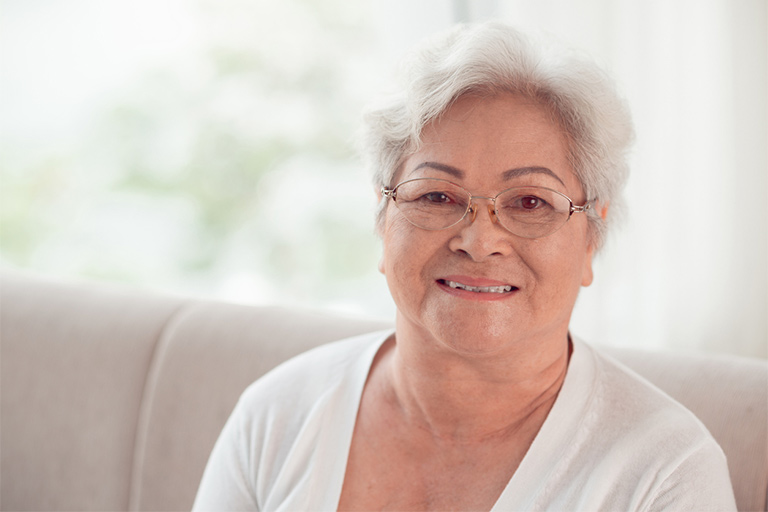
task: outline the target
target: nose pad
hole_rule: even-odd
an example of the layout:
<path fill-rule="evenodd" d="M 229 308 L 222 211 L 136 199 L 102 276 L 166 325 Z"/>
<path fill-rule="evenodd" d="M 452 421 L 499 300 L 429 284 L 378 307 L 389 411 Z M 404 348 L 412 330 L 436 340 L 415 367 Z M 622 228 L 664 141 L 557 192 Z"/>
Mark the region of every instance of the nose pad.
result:
<path fill-rule="evenodd" d="M 474 202 L 470 204 L 469 211 L 469 220 L 470 224 L 473 223 L 476 217 L 477 212 L 477 208 Z"/>
<path fill-rule="evenodd" d="M 493 203 L 487 204 L 488 213 L 492 223 L 497 224 L 498 222 L 498 218 L 496 214 L 495 207 Z M 474 202 L 470 204 L 469 210 L 469 214 L 468 218 L 470 223 L 473 223 L 476 217 L 478 209 L 477 205 Z"/>
<path fill-rule="evenodd" d="M 489 215 L 493 223 L 496 224 L 498 223 L 498 216 L 497 218 L 495 207 L 493 203 L 489 203 L 487 206 Z"/>

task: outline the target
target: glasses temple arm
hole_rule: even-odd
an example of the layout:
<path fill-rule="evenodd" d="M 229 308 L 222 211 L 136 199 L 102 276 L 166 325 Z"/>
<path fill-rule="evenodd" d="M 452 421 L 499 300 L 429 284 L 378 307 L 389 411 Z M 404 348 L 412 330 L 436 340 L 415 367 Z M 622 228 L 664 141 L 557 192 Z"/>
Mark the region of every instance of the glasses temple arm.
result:
<path fill-rule="evenodd" d="M 577 213 L 583 213 L 589 211 L 587 210 L 591 210 L 596 201 L 595 199 L 588 201 L 583 205 L 579 206 L 571 204 L 570 214 Z"/>

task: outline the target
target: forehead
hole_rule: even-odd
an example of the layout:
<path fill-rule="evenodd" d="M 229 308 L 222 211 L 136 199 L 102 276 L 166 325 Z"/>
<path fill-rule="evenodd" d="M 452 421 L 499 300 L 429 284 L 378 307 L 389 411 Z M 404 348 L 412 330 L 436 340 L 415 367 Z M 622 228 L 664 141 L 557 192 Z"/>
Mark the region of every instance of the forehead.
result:
<path fill-rule="evenodd" d="M 488 97 L 462 96 L 437 120 L 427 125 L 422 132 L 422 147 L 407 159 L 402 170 L 401 179 L 426 175 L 436 176 L 444 172 L 431 166 L 424 166 L 424 162 L 432 162 L 461 170 L 461 184 L 472 187 L 501 187 L 513 176 L 543 185 L 557 184 L 559 189 L 574 194 L 582 188 L 572 169 L 567 138 L 560 126 L 543 106 L 529 99 L 518 95 L 505 93 Z M 512 173 L 513 169 L 535 169 L 545 169 L 552 173 Z"/>

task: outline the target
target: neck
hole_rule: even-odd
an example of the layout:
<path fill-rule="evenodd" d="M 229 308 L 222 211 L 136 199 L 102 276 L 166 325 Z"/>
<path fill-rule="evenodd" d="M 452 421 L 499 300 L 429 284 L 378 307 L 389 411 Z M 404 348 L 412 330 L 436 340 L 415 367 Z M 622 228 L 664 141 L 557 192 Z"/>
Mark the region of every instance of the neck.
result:
<path fill-rule="evenodd" d="M 537 340 L 535 350 L 528 344 L 511 348 L 503 353 L 475 355 L 458 354 L 415 333 L 398 325 L 397 338 L 390 350 L 388 366 L 391 398 L 403 413 L 407 421 L 440 439 L 458 442 L 482 441 L 495 438 L 507 438 L 532 429 L 535 436 L 552 407 L 565 377 L 569 355 L 569 347 L 567 329 L 560 338 L 547 343 Z"/>

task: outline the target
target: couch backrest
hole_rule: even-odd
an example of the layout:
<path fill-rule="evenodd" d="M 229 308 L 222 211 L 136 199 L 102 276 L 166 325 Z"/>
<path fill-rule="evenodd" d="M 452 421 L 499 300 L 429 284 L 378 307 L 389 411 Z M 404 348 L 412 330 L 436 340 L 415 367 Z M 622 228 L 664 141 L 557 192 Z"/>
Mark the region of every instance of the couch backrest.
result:
<path fill-rule="evenodd" d="M 0 283 L 0 474 L 0 506 L 4 510 L 115 510 L 127 508 L 131 482 L 130 475 L 135 453 L 134 446 L 146 379 L 157 343 L 169 319 L 183 305 L 182 301 L 121 292 L 53 284 L 9 277 Z"/>
<path fill-rule="evenodd" d="M 59 284 L 6 274 L 0 284 L 0 475 L 0 510 L 189 510 L 209 453 L 238 396 L 248 384 L 285 359 L 321 343 L 388 326 L 386 322 L 348 318 L 319 312 L 249 307 L 169 297 L 77 284 Z M 704 421 L 727 453 L 740 510 L 765 510 L 768 485 L 768 366 L 765 362 L 727 357 L 678 355 L 609 349 L 610 353 L 685 404 Z"/>
<path fill-rule="evenodd" d="M 0 489 L 0 510 L 189 510 L 210 451 L 235 402 L 246 386 L 282 361 L 318 344 L 385 327 L 385 322 L 279 308 L 257 308 L 161 296 L 109 287 L 54 282 L 6 273 L 0 281 Z"/>

